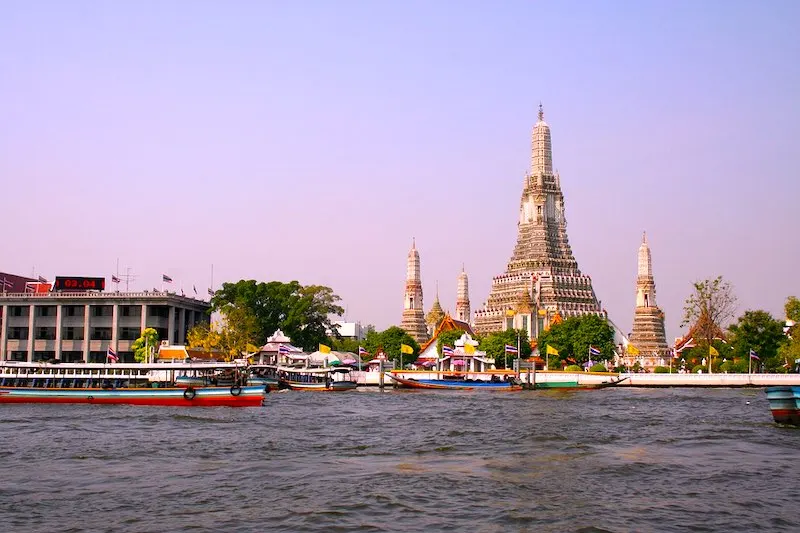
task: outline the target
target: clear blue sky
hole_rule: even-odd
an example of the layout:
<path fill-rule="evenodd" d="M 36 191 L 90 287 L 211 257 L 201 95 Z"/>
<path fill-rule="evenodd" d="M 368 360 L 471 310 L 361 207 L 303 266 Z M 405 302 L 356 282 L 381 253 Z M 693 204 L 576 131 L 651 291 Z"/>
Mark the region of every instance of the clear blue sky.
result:
<path fill-rule="evenodd" d="M 722 275 L 733 283 L 741 311 L 759 308 L 780 316 L 785 298 L 799 291 L 800 45 L 800 3 L 792 1 L 453 2 L 264 2 L 74 2 L 8 1 L 0 18 L 0 173 L 3 227 L 0 269 L 21 274 L 106 276 L 131 267 L 137 290 L 158 286 L 163 272 L 188 291 L 206 292 L 214 264 L 214 284 L 246 278 L 328 284 L 343 298 L 348 318 L 383 327 L 400 322 L 406 257 L 413 236 L 421 253 L 426 309 L 432 305 L 437 279 L 443 307 L 454 310 L 457 275 L 463 262 L 469 275 L 473 310 L 486 301 L 492 276 L 503 272 L 513 249 L 522 181 L 530 159 L 530 134 L 540 100 L 552 129 L 555 167 L 561 172 L 571 246 L 582 270 L 593 277 L 595 290 L 615 322 L 629 332 L 633 316 L 637 251 L 643 229 L 649 233 L 658 293 L 670 339 L 680 333 L 682 305 L 695 280 Z"/>

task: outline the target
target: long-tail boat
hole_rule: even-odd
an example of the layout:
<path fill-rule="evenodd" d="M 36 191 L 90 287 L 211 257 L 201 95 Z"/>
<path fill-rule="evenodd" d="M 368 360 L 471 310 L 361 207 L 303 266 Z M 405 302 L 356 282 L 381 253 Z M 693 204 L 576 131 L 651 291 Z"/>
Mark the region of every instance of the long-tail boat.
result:
<path fill-rule="evenodd" d="M 406 378 L 391 372 L 386 374 L 401 388 L 427 389 L 472 390 L 513 391 L 522 390 L 522 385 L 515 380 L 508 381 L 496 380 L 477 380 L 461 378 L 462 379 L 422 379 Z"/>
<path fill-rule="evenodd" d="M 785 424 L 800 426 L 800 386 L 771 386 L 766 388 L 767 397 L 772 415 L 775 422 Z"/>

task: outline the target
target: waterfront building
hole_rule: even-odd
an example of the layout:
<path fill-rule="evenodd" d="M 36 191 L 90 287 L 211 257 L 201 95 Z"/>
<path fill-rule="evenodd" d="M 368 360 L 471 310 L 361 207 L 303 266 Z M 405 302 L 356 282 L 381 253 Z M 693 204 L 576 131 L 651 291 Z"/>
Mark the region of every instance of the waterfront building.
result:
<path fill-rule="evenodd" d="M 439 358 L 439 353 L 437 349 L 438 341 L 440 334 L 447 331 L 460 330 L 471 335 L 475 334 L 469 323 L 454 318 L 447 312 L 436 327 L 429 339 L 425 343 L 421 344 L 418 356 L 418 360 L 423 361 L 427 361 L 434 360 Z"/>
<path fill-rule="evenodd" d="M 665 360 L 668 365 L 669 349 L 666 340 L 664 322 L 664 313 L 658 306 L 656 300 L 656 288 L 652 271 L 651 253 L 645 232 L 638 253 L 638 263 L 636 289 L 636 305 L 632 332 L 629 337 L 629 344 L 633 345 L 638 353 L 630 355 L 630 349 L 623 358 L 623 364 L 630 367 L 638 361 L 643 368 L 650 370 L 656 366 L 664 366 Z"/>
<path fill-rule="evenodd" d="M 333 321 L 332 325 L 338 332 L 340 337 L 344 339 L 361 340 L 365 339 L 367 331 L 365 327 L 359 322 Z M 333 336 L 333 330 L 328 330 L 327 332 L 328 336 Z"/>
<path fill-rule="evenodd" d="M 423 295 L 420 271 L 420 259 L 419 254 L 415 246 L 415 241 L 412 241 L 412 247 L 408 254 L 407 265 L 407 274 L 405 286 L 404 307 L 401 323 L 401 328 L 403 329 L 420 344 L 424 342 L 428 339 L 428 335 L 423 308 Z"/>
<path fill-rule="evenodd" d="M 482 309 L 475 310 L 474 324 L 476 332 L 482 334 L 512 328 L 525 330 L 532 340 L 550 325 L 554 316 L 568 317 L 589 314 L 604 315 L 593 288 L 591 278 L 581 272 L 570 248 L 566 231 L 565 205 L 558 172 L 553 172 L 551 133 L 540 104 L 538 120 L 533 129 L 531 167 L 525 178 L 519 209 L 517 242 L 505 272 L 493 278 L 489 296 Z"/>
<path fill-rule="evenodd" d="M 291 344 L 291 339 L 279 329 L 267 338 L 267 342 L 260 348 L 257 362 L 261 364 L 290 365 L 305 360 L 306 355 L 302 349 Z"/>
<path fill-rule="evenodd" d="M 468 277 L 462 264 L 462 271 L 458 277 L 457 291 L 456 308 L 456 317 L 459 321 L 469 323 L 471 322 L 471 312 L 469 296 Z"/>
<path fill-rule="evenodd" d="M 43 293 L 8 292 L 0 295 L 0 307 L 2 311 L 2 323 L 0 327 L 0 360 L 9 360 L 33 362 L 53 359 L 65 362 L 106 362 L 108 350 L 113 350 L 121 362 L 133 362 L 133 353 L 130 347 L 145 328 L 155 328 L 161 340 L 171 345 L 186 343 L 186 333 L 195 325 L 202 322 L 208 323 L 210 303 L 166 292 L 108 292 L 96 291 L 74 292 L 51 291 Z"/>

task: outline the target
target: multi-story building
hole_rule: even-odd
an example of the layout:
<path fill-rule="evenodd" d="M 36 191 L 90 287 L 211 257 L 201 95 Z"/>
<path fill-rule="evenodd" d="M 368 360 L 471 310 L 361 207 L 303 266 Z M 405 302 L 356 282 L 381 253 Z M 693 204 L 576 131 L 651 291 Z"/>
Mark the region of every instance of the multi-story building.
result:
<path fill-rule="evenodd" d="M 115 351 L 121 361 L 133 362 L 131 346 L 145 328 L 155 328 L 161 340 L 173 344 L 185 342 L 187 333 L 197 323 L 209 321 L 209 302 L 165 292 L 66 292 L 54 291 L 43 293 L 0 293 L 0 307 L 2 311 L 0 327 L 0 360 L 37 361 L 54 359 L 66 362 L 105 362 L 109 348 Z"/>

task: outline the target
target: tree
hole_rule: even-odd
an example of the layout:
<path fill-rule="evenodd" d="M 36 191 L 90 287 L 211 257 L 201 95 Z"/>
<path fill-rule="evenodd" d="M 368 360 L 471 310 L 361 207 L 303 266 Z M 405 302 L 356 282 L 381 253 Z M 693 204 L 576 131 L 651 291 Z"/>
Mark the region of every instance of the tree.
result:
<path fill-rule="evenodd" d="M 524 330 L 508 329 L 503 331 L 487 334 L 480 342 L 479 349 L 486 352 L 487 356 L 495 359 L 495 366 L 498 368 L 512 368 L 511 361 L 517 357 L 517 355 L 507 354 L 505 350 L 506 345 L 517 347 L 518 334 L 520 347 L 519 358 L 526 357 L 531 353 L 531 348 L 527 332 Z"/>
<path fill-rule="evenodd" d="M 748 311 L 739 317 L 737 323 L 729 326 L 730 338 L 729 343 L 733 348 L 734 357 L 747 361 L 750 357 L 749 353 L 752 349 L 758 356 L 761 362 L 767 370 L 773 370 L 779 368 L 783 363 L 778 356 L 778 349 L 785 340 L 783 332 L 783 323 L 773 318 L 771 314 L 762 310 Z"/>
<path fill-rule="evenodd" d="M 220 352 L 226 360 L 237 358 L 245 354 L 255 352 L 259 349 L 254 343 L 257 328 L 255 319 L 247 309 L 240 307 L 228 307 L 222 311 L 223 317 L 220 322 L 212 324 L 199 324 L 190 330 L 187 336 L 190 347 L 201 348 L 206 352 Z"/>
<path fill-rule="evenodd" d="M 465 331 L 461 329 L 454 329 L 441 332 L 437 338 L 437 354 L 442 354 L 442 347 L 446 345 L 454 348 L 455 341 L 461 338 Z"/>
<path fill-rule="evenodd" d="M 294 344 L 308 350 L 316 349 L 319 344 L 327 341 L 329 332 L 338 337 L 338 331 L 333 326 L 330 317 L 343 314 L 344 310 L 338 303 L 340 299 L 331 288 L 319 285 L 302 286 L 296 281 L 285 283 L 274 281 L 265 283 L 252 280 L 241 280 L 235 283 L 224 283 L 221 289 L 217 291 L 211 301 L 213 311 L 221 311 L 232 307 L 245 309 L 255 318 L 256 330 L 255 339 L 259 344 L 265 342 L 267 337 L 279 329 L 291 338 Z"/>
<path fill-rule="evenodd" d="M 537 340 L 537 345 L 541 356 L 546 357 L 550 368 L 558 367 L 562 362 L 581 364 L 589 360 L 589 347 L 593 346 L 601 351 L 601 355 L 592 357 L 593 361 L 599 358 L 610 359 L 614 351 L 614 331 L 612 326 L 603 318 L 596 315 L 584 315 L 575 317 L 571 317 L 558 324 L 551 326 L 549 330 L 542 333 Z M 559 351 L 558 355 L 546 355 L 546 345 L 551 346 Z"/>
<path fill-rule="evenodd" d="M 786 318 L 796 323 L 786 331 L 786 336 L 785 341 L 779 348 L 776 362 L 781 364 L 775 370 L 786 371 L 792 371 L 796 372 L 800 371 L 800 336 L 800 300 L 792 295 L 786 300 L 785 309 Z"/>
<path fill-rule="evenodd" d="M 686 299 L 684 309 L 684 317 L 681 327 L 691 325 L 694 339 L 697 343 L 706 347 L 712 346 L 713 340 L 722 336 L 722 328 L 733 316 L 736 305 L 736 298 L 733 293 L 731 285 L 720 276 L 712 280 L 704 280 L 693 283 L 693 293 Z M 709 369 L 711 369 L 711 359 L 709 355 L 708 360 Z"/>
<path fill-rule="evenodd" d="M 402 361 L 403 366 L 415 360 L 419 352 L 419 344 L 403 329 L 397 326 L 392 326 L 381 332 L 368 331 L 367 336 L 364 342 L 365 349 L 373 356 L 377 353 L 379 349 L 382 349 L 388 358 L 398 362 Z M 402 343 L 412 347 L 414 354 L 401 354 L 400 349 Z"/>
<path fill-rule="evenodd" d="M 159 336 L 157 330 L 153 328 L 145 328 L 142 332 L 140 337 L 131 344 L 131 349 L 134 353 L 134 358 L 135 362 L 147 362 L 151 347 L 155 351 L 159 344 Z"/>

